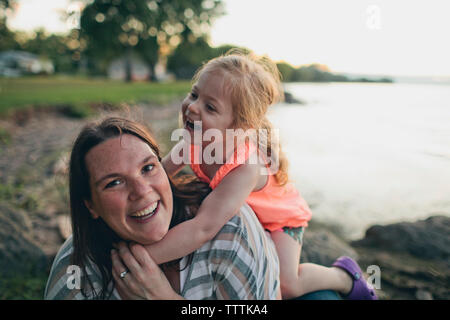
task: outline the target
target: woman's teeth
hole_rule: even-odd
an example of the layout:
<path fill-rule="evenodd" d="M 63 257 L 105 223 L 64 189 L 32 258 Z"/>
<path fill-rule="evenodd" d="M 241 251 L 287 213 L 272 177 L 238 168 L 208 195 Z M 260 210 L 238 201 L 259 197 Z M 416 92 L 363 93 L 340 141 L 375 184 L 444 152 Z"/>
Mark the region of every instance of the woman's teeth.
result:
<path fill-rule="evenodd" d="M 151 214 L 154 214 L 154 212 L 156 209 L 158 205 L 159 201 L 154 202 L 152 205 L 145 209 L 137 212 L 131 215 L 133 217 L 137 217 L 139 218 L 147 216 Z"/>

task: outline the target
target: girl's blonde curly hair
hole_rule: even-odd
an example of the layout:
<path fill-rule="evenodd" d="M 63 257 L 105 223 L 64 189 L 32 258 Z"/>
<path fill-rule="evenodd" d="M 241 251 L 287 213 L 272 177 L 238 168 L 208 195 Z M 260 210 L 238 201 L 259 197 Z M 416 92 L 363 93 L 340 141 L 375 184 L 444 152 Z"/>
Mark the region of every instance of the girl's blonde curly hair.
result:
<path fill-rule="evenodd" d="M 277 161 L 277 165 L 278 171 L 273 173 L 279 185 L 285 185 L 288 181 L 288 163 L 287 159 L 281 150 L 278 139 L 272 139 L 273 126 L 267 118 L 268 107 L 284 99 L 284 93 L 281 83 L 281 75 L 275 63 L 265 56 L 258 56 L 253 53 L 244 51 L 237 49 L 232 49 L 225 54 L 210 60 L 200 68 L 194 76 L 193 81 L 197 82 L 200 76 L 206 72 L 210 73 L 219 72 L 225 79 L 226 89 L 231 98 L 234 118 L 233 128 L 252 129 L 262 129 L 267 133 L 263 136 L 258 136 L 258 144 L 259 150 L 263 150 L 272 168 L 273 161 Z"/>

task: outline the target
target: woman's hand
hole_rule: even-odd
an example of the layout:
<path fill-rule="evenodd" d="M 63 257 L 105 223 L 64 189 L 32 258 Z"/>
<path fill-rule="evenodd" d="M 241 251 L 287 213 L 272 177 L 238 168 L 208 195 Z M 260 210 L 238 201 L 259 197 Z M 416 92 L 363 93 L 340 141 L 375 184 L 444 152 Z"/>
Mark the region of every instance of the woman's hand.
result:
<path fill-rule="evenodd" d="M 116 287 L 120 295 L 124 299 L 147 299 L 152 300 L 175 299 L 183 299 L 172 288 L 169 282 L 164 274 L 148 253 L 143 246 L 135 243 L 128 246 L 122 242 L 117 246 L 117 250 L 111 250 L 112 266 L 112 273 L 116 283 Z M 121 279 L 120 274 L 128 269 L 128 273 Z"/>

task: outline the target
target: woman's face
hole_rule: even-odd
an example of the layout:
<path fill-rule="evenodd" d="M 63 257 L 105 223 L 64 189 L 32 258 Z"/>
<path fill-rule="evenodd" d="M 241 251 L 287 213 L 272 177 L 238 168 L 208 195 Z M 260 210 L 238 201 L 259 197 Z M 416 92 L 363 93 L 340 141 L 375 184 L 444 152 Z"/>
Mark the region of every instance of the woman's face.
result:
<path fill-rule="evenodd" d="M 90 176 L 91 200 L 86 200 L 85 203 L 94 219 L 102 218 L 122 239 L 134 241 L 143 244 L 150 244 L 160 240 L 167 234 L 172 215 L 173 205 L 171 188 L 165 171 L 151 147 L 142 140 L 130 134 L 124 134 L 120 137 L 112 138 L 94 147 L 87 153 L 85 158 L 86 166 Z"/>

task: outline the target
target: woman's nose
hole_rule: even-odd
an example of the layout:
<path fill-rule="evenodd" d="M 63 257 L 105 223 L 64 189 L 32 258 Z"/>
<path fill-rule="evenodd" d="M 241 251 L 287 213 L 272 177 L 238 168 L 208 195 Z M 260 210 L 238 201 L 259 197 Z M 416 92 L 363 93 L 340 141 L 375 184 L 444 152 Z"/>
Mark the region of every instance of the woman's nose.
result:
<path fill-rule="evenodd" d="M 144 197 L 154 190 L 150 182 L 142 177 L 139 178 L 134 180 L 129 183 L 130 190 L 129 191 L 129 199 L 133 201 Z"/>

